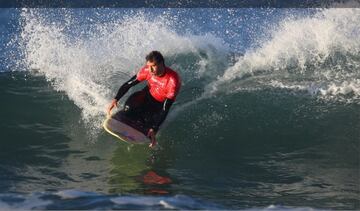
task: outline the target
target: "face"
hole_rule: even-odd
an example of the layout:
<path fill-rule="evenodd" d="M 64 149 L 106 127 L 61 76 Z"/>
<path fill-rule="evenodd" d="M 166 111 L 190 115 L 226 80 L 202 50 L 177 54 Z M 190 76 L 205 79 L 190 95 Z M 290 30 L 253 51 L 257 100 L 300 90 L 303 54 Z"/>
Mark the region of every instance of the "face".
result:
<path fill-rule="evenodd" d="M 150 71 L 153 75 L 160 76 L 164 73 L 165 68 L 163 64 L 161 63 L 157 64 L 156 61 L 150 62 L 152 61 L 147 61 L 146 65 L 147 63 L 147 65 L 150 69 Z"/>

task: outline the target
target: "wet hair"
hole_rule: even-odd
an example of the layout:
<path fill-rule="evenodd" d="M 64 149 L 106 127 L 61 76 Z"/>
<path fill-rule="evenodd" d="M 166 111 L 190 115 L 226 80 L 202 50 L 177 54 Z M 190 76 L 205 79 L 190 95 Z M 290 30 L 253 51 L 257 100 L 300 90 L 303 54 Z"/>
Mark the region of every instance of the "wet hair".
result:
<path fill-rule="evenodd" d="M 159 51 L 152 51 L 147 55 L 146 56 L 146 61 L 154 62 L 154 61 L 159 64 L 160 63 L 166 64 L 165 63 L 164 59 L 162 55 Z"/>

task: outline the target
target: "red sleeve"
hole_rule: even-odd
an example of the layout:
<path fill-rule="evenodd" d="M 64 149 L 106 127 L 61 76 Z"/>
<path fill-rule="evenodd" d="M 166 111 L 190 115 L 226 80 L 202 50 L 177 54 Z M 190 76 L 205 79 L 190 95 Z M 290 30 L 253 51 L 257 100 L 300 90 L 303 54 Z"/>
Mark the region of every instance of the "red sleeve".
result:
<path fill-rule="evenodd" d="M 139 81 L 143 81 L 147 79 L 149 74 L 149 71 L 147 66 L 144 66 L 144 68 L 143 66 L 137 74 L 136 80 L 137 79 Z"/>
<path fill-rule="evenodd" d="M 174 74 L 170 79 L 168 85 L 168 91 L 166 97 L 171 100 L 175 100 L 178 93 L 180 89 L 181 83 L 179 76 L 176 74 Z"/>

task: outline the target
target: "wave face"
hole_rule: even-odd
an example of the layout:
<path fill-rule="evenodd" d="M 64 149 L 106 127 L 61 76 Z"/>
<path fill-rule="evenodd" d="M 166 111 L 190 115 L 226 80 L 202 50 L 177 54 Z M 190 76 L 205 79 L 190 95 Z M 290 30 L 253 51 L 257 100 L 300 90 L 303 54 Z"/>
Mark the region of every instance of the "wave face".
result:
<path fill-rule="evenodd" d="M 354 8 L 305 9 L 253 8 L 224 9 L 206 8 L 169 9 L 165 8 L 126 9 L 120 8 L 56 9 L 0 9 L 0 15 L 11 24 L 6 25 L 0 22 L 0 27 L 6 28 L 0 35 L 6 37 L 0 43 L 4 47 L 0 54 L 0 96 L 4 99 L 0 115 L 5 121 L 0 121 L 0 193 L 0 208 L 11 209 L 242 209 L 300 209 L 359 209 L 359 179 L 360 75 L 360 9 Z M 145 54 L 156 49 L 164 54 L 167 65 L 178 71 L 182 79 L 181 91 L 158 135 L 159 148 L 153 151 L 142 145 L 130 145 L 116 141 L 101 128 L 106 108 L 121 84 L 128 80 L 145 62 Z M 130 93 L 141 88 L 140 84 L 120 100 L 121 105 Z"/>
<path fill-rule="evenodd" d="M 247 29 L 255 36 L 251 41 L 255 47 L 246 49 L 244 53 L 238 52 L 236 40 L 243 31 L 230 30 L 232 25 L 215 29 L 224 30 L 227 35 L 221 37 L 216 30 L 201 32 L 180 32 L 185 22 L 182 18 L 186 13 L 180 9 L 172 12 L 157 10 L 151 11 L 157 15 L 153 18 L 147 11 L 122 10 L 120 17 L 118 12 L 112 10 L 103 12 L 89 10 L 81 11 L 70 10 L 54 11 L 24 9 L 21 13 L 21 35 L 16 39 L 20 44 L 20 51 L 24 58 L 17 63 L 25 66 L 29 69 L 38 71 L 45 75 L 56 90 L 63 91 L 81 110 L 85 120 L 95 131 L 107 104 L 120 84 L 136 73 L 143 64 L 146 53 L 156 48 L 166 55 L 169 65 L 179 70 L 183 79 L 183 90 L 192 89 L 194 84 L 201 89 L 202 95 L 199 99 L 216 96 L 216 92 L 227 94 L 250 89 L 281 89 L 300 94 L 307 94 L 319 99 L 352 103 L 359 103 L 360 88 L 359 53 L 359 9 L 332 9 L 311 11 L 309 15 L 291 15 L 262 29 L 267 36 L 260 36 L 252 30 L 261 30 L 250 25 Z M 212 20 L 219 25 L 225 20 L 230 20 L 236 25 L 235 21 L 240 12 L 229 10 L 216 10 Z M 224 40 L 231 41 L 228 45 Z M 190 21 L 195 21 L 190 16 Z M 194 103 L 194 99 L 188 99 Z M 227 17 L 221 19 L 222 15 Z"/>

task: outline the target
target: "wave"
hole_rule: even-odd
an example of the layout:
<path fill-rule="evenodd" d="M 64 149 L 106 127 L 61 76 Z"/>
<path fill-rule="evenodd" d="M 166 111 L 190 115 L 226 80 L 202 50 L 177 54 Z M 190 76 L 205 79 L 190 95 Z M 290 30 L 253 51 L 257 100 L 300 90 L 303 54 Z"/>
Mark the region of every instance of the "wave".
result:
<path fill-rule="evenodd" d="M 38 192 L 26 195 L 22 194 L 0 194 L 0 209 L 30 210 L 31 209 L 97 209 L 101 208 L 110 209 L 221 209 L 222 207 L 218 205 L 189 197 L 184 195 L 166 196 L 147 196 L 125 195 L 108 195 L 92 192 L 87 192 L 76 190 L 62 190 L 64 191 L 52 192 Z"/>
<path fill-rule="evenodd" d="M 358 87 L 360 86 L 359 82 L 356 78 L 360 78 L 360 40 L 359 36 L 360 32 L 359 24 L 360 16 L 360 10 L 356 8 L 334 8 L 330 9 L 321 9 L 313 15 L 302 17 L 287 17 L 271 30 L 265 41 L 260 41 L 261 45 L 257 48 L 247 50 L 244 55 L 237 58 L 237 62 L 226 70 L 224 74 L 208 86 L 205 96 L 211 96 L 215 93 L 219 92 L 232 93 L 236 90 L 252 89 L 256 86 L 291 89 L 296 91 L 300 87 L 304 90 L 309 90 L 309 93 L 324 99 L 333 99 L 338 100 L 345 99 L 351 102 L 359 102 L 360 94 Z M 250 79 L 253 83 L 248 83 Z"/>
<path fill-rule="evenodd" d="M 126 195 L 108 195 L 92 192 L 86 192 L 72 189 L 54 192 L 38 192 L 30 194 L 18 194 L 12 193 L 4 194 L 0 194 L 0 209 L 22 210 L 39 209 L 109 209 L 126 209 L 130 210 L 137 209 L 145 209 L 160 210 L 164 209 L 169 210 L 176 210 L 180 209 L 193 210 L 198 209 L 205 210 L 216 210 L 225 209 L 225 207 L 212 203 L 190 197 L 185 195 L 163 196 L 148 196 Z M 276 205 L 270 205 L 266 207 L 247 208 L 242 210 L 317 210 L 317 209 L 306 207 L 291 207 Z"/>
<path fill-rule="evenodd" d="M 17 38 L 20 43 L 20 50 L 24 58 L 20 62 L 34 72 L 44 75 L 56 90 L 64 92 L 81 110 L 84 121 L 96 131 L 104 117 L 106 107 L 115 94 L 119 86 L 137 72 L 140 67 L 145 63 L 144 57 L 150 51 L 156 49 L 166 55 L 166 63 L 173 68 L 179 70 L 182 77 L 183 87 L 200 78 L 214 77 L 210 70 L 217 71 L 217 67 L 223 63 L 221 59 L 228 50 L 222 40 L 210 34 L 194 35 L 187 33 L 181 35 L 171 27 L 175 22 L 161 14 L 154 18 L 141 11 L 124 10 L 121 19 L 112 18 L 113 13 L 108 14 L 107 21 L 90 22 L 77 25 L 79 20 L 77 15 L 86 20 L 82 12 L 85 11 L 57 10 L 53 11 L 38 9 L 22 9 L 21 14 L 21 35 Z M 54 17 L 54 12 L 62 18 Z"/>
<path fill-rule="evenodd" d="M 360 99 L 360 55 L 359 23 L 360 17 L 360 10 L 349 8 L 333 8 L 331 9 L 319 9 L 314 14 L 298 16 L 289 16 L 273 26 L 263 38 L 253 39 L 261 45 L 246 50 L 244 54 L 239 56 L 236 52 L 231 52 L 230 44 L 225 43 L 223 39 L 211 33 L 193 34 L 189 31 L 180 33 L 176 25 L 179 17 L 160 12 L 147 13 L 142 10 L 123 9 L 119 17 L 119 10 L 111 11 L 56 9 L 51 10 L 37 9 L 23 9 L 20 14 L 21 33 L 15 40 L 20 43 L 19 50 L 24 58 L 17 62 L 34 72 L 44 75 L 56 90 L 64 92 L 68 97 L 81 110 L 82 118 L 91 130 L 96 134 L 104 117 L 106 107 L 120 85 L 133 75 L 144 63 L 144 57 L 150 50 L 158 49 L 166 56 L 166 64 L 180 72 L 183 84 L 175 112 L 171 113 L 169 120 L 185 109 L 206 98 L 215 98 L 220 94 L 230 95 L 238 92 L 268 89 L 283 89 L 298 93 L 304 93 L 318 99 L 359 103 Z M 221 18 L 215 21 L 221 22 Z"/>

